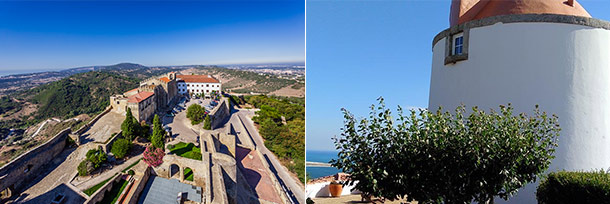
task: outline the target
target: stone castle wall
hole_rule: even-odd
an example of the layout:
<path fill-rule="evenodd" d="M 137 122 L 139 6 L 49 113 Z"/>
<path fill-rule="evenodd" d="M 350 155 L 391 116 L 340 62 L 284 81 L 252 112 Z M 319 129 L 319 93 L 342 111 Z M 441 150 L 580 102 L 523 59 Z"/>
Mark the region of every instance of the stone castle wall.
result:
<path fill-rule="evenodd" d="M 220 102 L 210 113 L 211 125 L 212 129 L 220 128 L 225 125 L 228 120 L 229 120 L 231 113 L 230 105 L 227 99 L 228 98 L 222 98 Z"/>
<path fill-rule="evenodd" d="M 12 161 L 0 168 L 0 192 L 8 188 L 9 188 L 12 194 L 18 193 L 29 183 L 38 176 L 45 165 L 51 161 L 62 152 L 66 144 L 66 139 L 72 130 L 68 128 L 61 131 L 48 141 L 12 160 Z"/>

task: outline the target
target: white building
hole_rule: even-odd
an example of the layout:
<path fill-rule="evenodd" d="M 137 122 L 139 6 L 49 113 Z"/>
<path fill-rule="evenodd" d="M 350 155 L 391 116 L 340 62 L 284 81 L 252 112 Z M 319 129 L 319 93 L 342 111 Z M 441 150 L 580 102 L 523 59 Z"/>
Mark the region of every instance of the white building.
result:
<path fill-rule="evenodd" d="M 177 88 L 179 94 L 196 95 L 201 94 L 210 95 L 212 91 L 216 91 L 216 92 L 220 93 L 221 89 L 221 82 L 217 79 L 209 75 L 177 75 Z"/>
<path fill-rule="evenodd" d="M 542 111 L 557 115 L 562 129 L 559 138 L 559 144 L 549 171 L 567 170 L 571 171 L 601 169 L 608 169 L 610 165 L 610 22 L 591 18 L 587 11 L 573 0 L 453 0 L 450 18 L 451 27 L 440 33 L 434 38 L 429 105 L 429 110 L 436 110 L 440 105 L 446 110 L 451 110 L 463 103 L 467 107 L 477 106 L 484 110 L 497 109 L 500 104 L 511 103 L 517 113 L 523 112 L 531 114 L 536 104 L 540 105 Z M 538 183 L 528 185 L 508 201 L 512 203 L 536 203 L 535 192 Z"/>

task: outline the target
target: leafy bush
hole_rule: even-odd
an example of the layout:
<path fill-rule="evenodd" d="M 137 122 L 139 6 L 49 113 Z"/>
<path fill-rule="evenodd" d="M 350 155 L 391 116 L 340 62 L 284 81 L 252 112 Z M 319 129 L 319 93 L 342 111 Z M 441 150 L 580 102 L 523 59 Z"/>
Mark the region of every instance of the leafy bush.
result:
<path fill-rule="evenodd" d="M 91 149 L 87 152 L 86 157 L 86 159 L 92 163 L 95 169 L 99 168 L 99 166 L 107 160 L 107 155 L 103 150 L 101 147 L 97 149 Z"/>
<path fill-rule="evenodd" d="M 175 145 L 171 144 L 168 144 L 167 147 L 167 149 L 171 149 L 170 150 L 175 148 Z"/>
<path fill-rule="evenodd" d="M 83 160 L 77 167 L 79 177 L 80 176 L 85 176 L 92 172 L 93 170 L 93 165 L 90 161 L 86 160 Z"/>
<path fill-rule="evenodd" d="M 210 130 L 211 130 L 211 120 L 209 115 L 206 115 L 204 122 L 203 129 Z"/>
<path fill-rule="evenodd" d="M 370 117 L 358 121 L 347 110 L 343 109 L 345 121 L 340 138 L 334 138 L 336 147 L 339 151 L 338 159 L 330 161 L 334 166 L 351 175 L 351 184 L 357 181 L 356 188 L 368 195 L 390 199 L 405 197 L 425 203 L 433 202 L 442 203 L 469 203 L 474 200 L 479 203 L 485 203 L 497 196 L 506 200 L 526 184 L 532 182 L 548 168 L 552 159 L 560 129 L 556 117 L 547 117 L 546 113 L 541 113 L 536 105 L 532 118 L 524 114 L 514 115 L 512 106 L 500 106 L 500 112 L 486 113 L 474 107 L 470 116 L 464 116 L 465 109 L 463 105 L 457 108 L 454 113 L 444 112 L 440 109 L 435 112 L 424 110 L 411 110 L 409 115 L 405 115 L 400 107 L 397 121 L 393 121 L 390 109 L 386 109 L 380 97 L 380 107 L 371 106 Z"/>
<path fill-rule="evenodd" d="M 131 146 L 131 142 L 128 140 L 123 138 L 119 138 L 113 143 L 111 151 L 113 154 L 117 159 L 121 159 L 125 157 L 129 150 Z"/>
<path fill-rule="evenodd" d="M 202 122 L 204 118 L 206 115 L 205 109 L 201 106 L 197 104 L 191 104 L 187 109 L 186 117 L 190 119 L 192 125 L 196 125 Z"/>
<path fill-rule="evenodd" d="M 145 151 L 143 153 L 143 158 L 144 162 L 148 164 L 149 166 L 156 167 L 162 164 L 163 162 L 163 160 L 162 160 L 165 154 L 165 153 L 162 148 L 155 148 L 153 145 L 146 147 Z"/>
<path fill-rule="evenodd" d="M 128 174 L 133 176 L 135 173 L 133 170 L 129 170 L 128 173 Z"/>
<path fill-rule="evenodd" d="M 539 204 L 556 204 L 581 203 L 585 204 L 589 203 L 593 204 L 604 203 L 610 203 L 610 174 L 603 171 L 595 172 L 573 172 L 562 171 L 558 172 L 553 172 L 547 175 L 540 183 L 537 189 L 536 196 Z"/>

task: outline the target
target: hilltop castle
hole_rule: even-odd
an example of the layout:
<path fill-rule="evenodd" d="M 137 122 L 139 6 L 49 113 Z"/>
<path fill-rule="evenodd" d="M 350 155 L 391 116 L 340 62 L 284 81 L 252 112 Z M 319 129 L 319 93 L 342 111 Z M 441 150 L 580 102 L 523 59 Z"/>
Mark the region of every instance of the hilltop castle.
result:
<path fill-rule="evenodd" d="M 174 72 L 170 72 L 166 76 L 150 78 L 141 82 L 139 87 L 126 92 L 122 94 L 110 97 L 110 103 L 113 111 L 120 113 L 125 113 L 128 107 L 130 108 L 134 117 L 140 121 L 147 121 L 152 117 L 155 112 L 169 107 L 169 104 L 173 103 L 180 96 L 192 96 L 197 95 L 205 97 L 210 95 L 213 92 L 220 93 L 221 89 L 221 82 L 217 79 L 209 75 L 178 75 Z"/>

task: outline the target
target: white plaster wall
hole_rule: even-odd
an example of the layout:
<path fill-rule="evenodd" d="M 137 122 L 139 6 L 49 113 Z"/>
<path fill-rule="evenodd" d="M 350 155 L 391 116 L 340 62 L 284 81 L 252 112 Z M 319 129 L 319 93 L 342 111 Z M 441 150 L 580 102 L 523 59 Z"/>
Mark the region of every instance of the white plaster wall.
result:
<path fill-rule="evenodd" d="M 329 189 L 330 181 L 328 182 L 324 182 L 309 184 L 306 185 L 306 195 L 308 198 L 325 197 L 330 197 L 330 193 Z M 342 191 L 341 195 L 344 195 L 357 194 L 361 192 L 359 191 L 354 188 L 356 184 L 352 184 L 354 185 L 344 185 Z"/>
<path fill-rule="evenodd" d="M 500 104 L 512 103 L 517 113 L 526 112 L 531 114 L 535 104 L 539 104 L 542 110 L 559 116 L 559 121 L 562 129 L 555 158 L 551 164 L 550 171 L 564 170 L 577 170 L 608 169 L 610 165 L 610 31 L 578 25 L 553 23 L 513 23 L 505 24 L 499 23 L 494 25 L 470 29 L 469 42 L 469 59 L 444 66 L 445 40 L 440 40 L 434 45 L 429 104 L 430 110 L 435 110 L 440 106 L 452 110 L 462 103 L 469 107 L 478 106 L 487 110 L 493 108 L 497 109 Z M 530 184 L 511 200 L 511 203 L 536 203 L 535 194 L 536 184 Z"/>
<path fill-rule="evenodd" d="M 221 84 L 219 83 L 191 83 L 179 82 L 178 85 L 178 93 L 183 94 L 188 92 L 197 94 L 202 93 L 206 93 L 206 95 L 209 95 L 214 90 L 218 92 L 221 90 Z M 210 91 L 208 92 L 205 91 Z"/>

